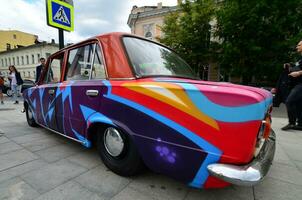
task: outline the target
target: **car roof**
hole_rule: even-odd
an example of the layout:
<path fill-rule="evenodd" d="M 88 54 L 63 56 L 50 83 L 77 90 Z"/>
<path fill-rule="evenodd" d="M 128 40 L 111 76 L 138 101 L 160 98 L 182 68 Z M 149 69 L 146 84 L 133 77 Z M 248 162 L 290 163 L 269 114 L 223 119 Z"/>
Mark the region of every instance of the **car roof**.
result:
<path fill-rule="evenodd" d="M 170 49 L 170 48 L 165 46 L 161 44 L 133 34 L 122 32 L 112 32 L 98 35 L 68 46 L 60 50 L 52 55 L 51 57 L 56 56 L 70 49 L 76 48 L 86 44 L 92 42 L 98 41 L 102 49 L 106 68 L 107 70 L 107 74 L 109 79 L 134 79 L 136 78 L 134 70 L 129 61 L 129 59 L 124 47 L 123 43 L 121 41 L 121 37 L 127 36 L 149 41 L 160 45 Z"/>

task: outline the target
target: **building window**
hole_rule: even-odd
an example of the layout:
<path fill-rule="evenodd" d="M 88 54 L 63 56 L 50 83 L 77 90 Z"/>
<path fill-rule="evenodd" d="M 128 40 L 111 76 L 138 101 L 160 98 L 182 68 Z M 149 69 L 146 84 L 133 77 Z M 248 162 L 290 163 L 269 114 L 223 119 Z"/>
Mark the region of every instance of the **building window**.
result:
<path fill-rule="evenodd" d="M 37 54 L 37 63 L 39 63 L 40 58 L 40 54 Z"/>
<path fill-rule="evenodd" d="M 17 39 L 17 35 L 15 34 L 13 34 L 13 39 Z"/>
<path fill-rule="evenodd" d="M 9 65 L 11 65 L 11 58 L 9 58 Z"/>
<path fill-rule="evenodd" d="M 7 59 L 6 57 L 5 60 L 5 65 L 8 66 Z"/>
<path fill-rule="evenodd" d="M 20 65 L 20 61 L 18 56 L 17 58 L 17 63 L 18 67 Z"/>
<path fill-rule="evenodd" d="M 13 65 L 17 64 L 15 62 L 15 57 L 13 57 Z"/>
<path fill-rule="evenodd" d="M 32 55 L 32 64 L 36 63 L 34 61 L 34 55 Z"/>
<path fill-rule="evenodd" d="M 28 55 L 26 56 L 27 64 L 29 64 L 29 56 Z"/>
<path fill-rule="evenodd" d="M 145 24 L 144 26 L 143 24 L 144 33 L 144 37 L 152 40 L 153 38 L 153 28 L 154 24 Z"/>
<path fill-rule="evenodd" d="M 151 39 L 152 39 L 152 33 L 151 32 L 147 32 L 145 35 L 146 38 Z"/>
<path fill-rule="evenodd" d="M 2 65 L 3 68 L 4 66 L 4 61 L 5 60 L 1 59 Z"/>
<path fill-rule="evenodd" d="M 22 65 L 24 65 L 24 55 L 23 57 L 22 55 L 21 60 Z"/>
<path fill-rule="evenodd" d="M 7 46 L 7 50 L 10 50 L 11 48 L 11 44 L 7 43 L 6 46 Z"/>
<path fill-rule="evenodd" d="M 50 53 L 46 53 L 46 60 L 51 54 Z"/>

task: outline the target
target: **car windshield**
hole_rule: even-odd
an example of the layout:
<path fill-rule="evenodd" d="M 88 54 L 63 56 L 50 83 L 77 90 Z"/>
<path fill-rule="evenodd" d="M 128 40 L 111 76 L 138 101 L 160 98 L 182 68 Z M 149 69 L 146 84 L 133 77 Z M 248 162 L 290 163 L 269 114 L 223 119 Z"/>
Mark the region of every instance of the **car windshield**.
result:
<path fill-rule="evenodd" d="M 123 40 L 131 63 L 134 69 L 136 74 L 138 77 L 155 76 L 168 76 L 189 78 L 194 79 L 198 79 L 196 75 L 187 63 L 182 59 L 175 53 L 169 49 L 152 42 L 145 40 L 137 38 L 131 37 L 124 37 Z"/>

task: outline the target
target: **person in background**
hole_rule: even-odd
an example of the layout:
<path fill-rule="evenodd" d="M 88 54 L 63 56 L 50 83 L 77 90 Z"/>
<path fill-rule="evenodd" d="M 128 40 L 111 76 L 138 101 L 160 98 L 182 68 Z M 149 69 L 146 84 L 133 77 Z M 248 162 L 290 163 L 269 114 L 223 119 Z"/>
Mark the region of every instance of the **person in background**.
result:
<path fill-rule="evenodd" d="M 20 74 L 17 70 L 14 65 L 10 65 L 12 66 L 9 66 L 9 72 L 10 70 L 8 77 L 10 80 L 11 90 L 12 88 L 13 94 L 14 104 L 18 104 L 19 103 L 17 98 L 19 90 L 20 91 L 22 91 L 18 89 L 21 87 L 22 87 L 23 81 Z"/>
<path fill-rule="evenodd" d="M 0 71 L 0 98 L 1 104 L 4 104 L 3 92 L 4 88 L 4 77 Z"/>
<path fill-rule="evenodd" d="M 36 84 L 39 80 L 41 73 L 43 70 L 45 66 L 46 62 L 45 58 L 41 57 L 43 58 L 40 58 L 40 62 L 41 64 L 40 65 L 36 67 L 36 75 L 35 82 Z"/>
<path fill-rule="evenodd" d="M 287 63 L 283 65 L 283 69 L 276 84 L 276 88 L 272 88 L 271 93 L 275 95 L 273 99 L 273 106 L 275 107 L 279 107 L 281 103 L 286 103 L 286 100 L 290 92 L 291 88 L 290 77 L 289 78 L 290 69 L 291 67 L 289 63 Z"/>
<path fill-rule="evenodd" d="M 300 59 L 293 68 L 295 68 L 294 71 L 289 70 L 291 71 L 288 75 L 292 82 L 295 82 L 295 85 L 291 90 L 285 102 L 288 114 L 289 124 L 285 125 L 287 126 L 282 127 L 282 130 L 290 130 L 288 129 L 302 130 L 302 59 Z M 297 44 L 296 48 L 298 53 L 302 54 L 302 40 Z"/>

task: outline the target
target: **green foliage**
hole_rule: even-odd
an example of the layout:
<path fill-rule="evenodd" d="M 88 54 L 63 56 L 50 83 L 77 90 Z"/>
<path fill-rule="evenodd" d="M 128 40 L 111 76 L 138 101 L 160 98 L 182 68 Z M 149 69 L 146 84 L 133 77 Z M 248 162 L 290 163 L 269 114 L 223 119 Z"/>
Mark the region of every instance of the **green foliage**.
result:
<path fill-rule="evenodd" d="M 173 13 L 166 18 L 163 28 L 164 36 L 160 41 L 176 50 L 195 70 L 212 59 L 217 60 L 222 71 L 233 76 L 243 76 L 245 83 L 250 82 L 252 75 L 258 80 L 275 81 L 277 78 L 284 62 L 293 62 L 295 59 L 295 46 L 302 38 L 302 0 L 224 0 L 217 4 L 215 0 L 187 0 L 180 7 L 180 13 Z M 217 19 L 217 26 L 213 35 L 211 36 L 211 28 L 210 23 L 214 18 Z M 220 43 L 217 50 L 217 43 L 210 42 L 214 35 L 220 39 Z"/>
<path fill-rule="evenodd" d="M 216 35 L 222 39 L 220 60 L 220 65 L 225 71 L 237 76 L 243 76 L 245 83 L 250 81 L 252 76 L 255 76 L 257 80 L 265 80 L 269 81 L 276 80 L 284 62 L 294 61 L 293 54 L 295 45 L 302 39 L 302 0 L 296 0 L 225 0 L 217 12 L 217 30 Z"/>
<path fill-rule="evenodd" d="M 190 1 L 186 0 L 183 4 L 180 5 L 180 13 L 172 13 L 165 18 L 164 26 L 161 28 L 164 33 L 164 37 L 158 40 L 163 43 L 172 48 L 177 52 L 192 66 L 195 71 L 198 71 L 198 68 L 204 64 L 207 63 L 211 54 L 210 49 L 210 31 L 211 27 L 209 23 L 213 18 L 214 11 L 213 2 L 212 0 L 200 0 Z"/>

